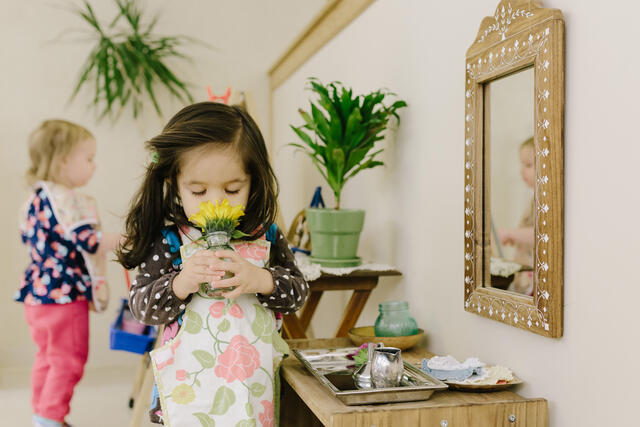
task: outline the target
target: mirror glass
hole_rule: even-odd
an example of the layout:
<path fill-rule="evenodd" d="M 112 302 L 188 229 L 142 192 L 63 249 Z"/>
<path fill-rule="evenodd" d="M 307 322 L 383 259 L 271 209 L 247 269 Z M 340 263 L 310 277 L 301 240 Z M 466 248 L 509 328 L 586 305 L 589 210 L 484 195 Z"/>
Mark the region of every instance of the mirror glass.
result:
<path fill-rule="evenodd" d="M 534 68 L 530 67 L 489 82 L 484 85 L 484 118 L 485 182 L 488 184 L 484 198 L 490 215 L 484 219 L 490 223 L 485 225 L 491 248 L 491 262 L 490 282 L 484 285 L 524 295 L 533 295 L 534 287 L 533 260 L 535 240 L 534 229 L 535 214 L 534 207 L 535 167 L 534 126 Z"/>

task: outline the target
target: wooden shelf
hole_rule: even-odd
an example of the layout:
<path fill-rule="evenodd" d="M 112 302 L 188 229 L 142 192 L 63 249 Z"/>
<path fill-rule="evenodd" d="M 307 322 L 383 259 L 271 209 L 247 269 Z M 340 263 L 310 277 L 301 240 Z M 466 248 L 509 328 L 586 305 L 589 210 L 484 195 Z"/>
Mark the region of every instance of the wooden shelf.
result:
<path fill-rule="evenodd" d="M 446 426 L 451 427 L 467 426 L 472 427 L 548 427 L 548 415 L 547 400 L 540 398 L 525 398 L 511 391 L 484 393 L 472 393 L 448 391 L 437 392 L 428 400 L 424 401 L 356 406 L 348 406 L 332 396 L 303 366 L 294 356 L 290 356 L 282 364 L 281 373 L 283 380 L 283 390 L 281 407 L 281 426 L 315 426 L 350 427 L 354 426 L 399 427 L 415 426 L 426 427 Z M 314 340 L 289 340 L 289 345 L 293 348 L 313 348 L 344 347 L 353 345 L 350 340 L 343 338 Z M 425 357 L 430 357 L 434 355 L 424 349 L 414 349 L 403 352 L 403 358 L 412 363 L 418 363 Z M 511 416 L 515 417 L 515 422 L 510 421 Z"/>

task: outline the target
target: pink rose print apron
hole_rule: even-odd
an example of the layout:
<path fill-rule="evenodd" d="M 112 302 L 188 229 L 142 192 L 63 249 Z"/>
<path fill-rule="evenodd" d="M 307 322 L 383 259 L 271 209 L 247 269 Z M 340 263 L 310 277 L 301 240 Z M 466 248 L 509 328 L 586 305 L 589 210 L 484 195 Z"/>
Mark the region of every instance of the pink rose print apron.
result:
<path fill-rule="evenodd" d="M 182 325 L 176 336 L 150 354 L 161 403 L 164 425 L 177 427 L 190 426 L 236 426 L 240 427 L 259 426 L 274 426 L 274 398 L 277 391 L 277 369 L 284 353 L 288 353 L 288 347 L 277 331 L 274 313 L 262 306 L 254 294 L 244 294 L 233 300 L 198 292 L 193 295 L 184 315 Z M 238 242 L 230 244 L 241 256 L 258 267 L 266 267 L 269 257 L 270 243 L 265 238 L 250 242 Z M 181 246 L 181 253 L 184 260 L 198 249 L 196 242 Z M 200 234 L 194 229 L 188 235 Z"/>

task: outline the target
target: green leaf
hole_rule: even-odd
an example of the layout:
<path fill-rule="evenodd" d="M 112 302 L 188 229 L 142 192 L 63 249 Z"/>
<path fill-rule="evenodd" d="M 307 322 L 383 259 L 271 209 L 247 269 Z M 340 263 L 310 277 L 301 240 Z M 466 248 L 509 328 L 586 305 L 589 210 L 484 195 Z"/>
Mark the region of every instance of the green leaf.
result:
<path fill-rule="evenodd" d="M 314 143 L 310 136 L 299 128 L 292 126 L 291 127 L 294 131 L 308 146 L 312 147 L 312 148 L 318 145 Z"/>
<path fill-rule="evenodd" d="M 315 104 L 311 104 L 313 120 L 316 125 L 316 133 L 328 142 L 327 143 L 328 145 L 330 141 L 330 137 L 329 124 L 327 119 L 321 111 L 317 108 Z"/>
<path fill-rule="evenodd" d="M 249 402 L 247 402 L 245 406 L 245 411 L 246 409 L 247 416 L 252 417 L 254 412 L 252 404 Z"/>
<path fill-rule="evenodd" d="M 176 49 L 187 42 L 199 42 L 186 37 L 160 37 L 150 34 L 157 21 L 157 15 L 150 20 L 142 20 L 143 11 L 135 0 L 115 0 L 119 10 L 108 26 L 102 26 L 89 3 L 84 0 L 81 7 L 74 7 L 72 11 L 88 25 L 91 33 L 97 41 L 82 68 L 70 100 L 74 100 L 83 86 L 93 86 L 93 99 L 90 104 L 98 111 L 100 118 L 113 113 L 116 108 L 120 111 L 128 104 L 132 105 L 134 118 L 140 111 L 145 97 L 151 100 L 157 112 L 160 113 L 160 107 L 156 95 L 158 86 L 164 88 L 173 96 L 183 102 L 194 101 L 185 84 L 167 66 L 167 59 L 189 59 Z M 123 28 L 118 25 L 122 17 L 131 28 Z"/>
<path fill-rule="evenodd" d="M 315 157 L 310 155 L 314 164 L 320 173 L 326 181 L 328 181 L 328 177 L 326 172 L 326 168 L 325 164 Z"/>
<path fill-rule="evenodd" d="M 367 161 L 361 165 L 347 176 L 346 179 L 348 179 L 354 176 L 363 170 L 368 169 L 375 167 L 384 165 L 384 163 L 379 161 Z"/>
<path fill-rule="evenodd" d="M 389 107 L 385 103 L 385 98 L 396 95 L 385 89 L 380 89 L 364 95 L 354 95 L 352 89 L 346 88 L 339 82 L 332 82 L 326 85 L 316 78 L 309 78 L 309 89 L 318 96 L 316 101 L 310 100 L 311 114 L 299 109 L 305 124 L 291 127 L 303 144 L 289 144 L 308 155 L 322 176 L 327 182 L 336 196 L 337 207 L 339 207 L 340 194 L 346 181 L 361 171 L 382 165 L 375 157 L 381 150 L 371 153 L 377 142 L 385 138 L 384 132 L 392 116 L 399 118 L 395 110 L 406 107 L 406 101 L 396 100 Z"/>
<path fill-rule="evenodd" d="M 332 152 L 332 158 L 334 166 L 334 171 L 335 175 L 339 182 L 341 183 L 344 172 L 345 155 L 343 150 L 340 148 L 335 148 Z"/>
<path fill-rule="evenodd" d="M 304 125 L 304 127 L 315 132 L 315 133 L 319 138 L 322 141 L 326 144 L 327 142 L 326 136 L 320 131 L 316 122 L 311 117 L 308 113 L 300 109 L 299 112 L 305 121 L 306 125 Z"/>
<path fill-rule="evenodd" d="M 229 330 L 230 328 L 230 322 L 229 320 L 225 318 L 216 328 L 222 332 L 225 332 Z"/>
<path fill-rule="evenodd" d="M 192 334 L 197 334 L 202 329 L 203 321 L 201 316 L 197 312 L 187 309 L 185 316 L 185 331 Z"/>
<path fill-rule="evenodd" d="M 355 108 L 350 114 L 347 121 L 344 139 L 346 144 L 350 147 L 355 147 L 360 141 L 364 136 L 366 132 L 366 128 L 362 124 L 362 116 L 359 108 Z"/>
<path fill-rule="evenodd" d="M 254 304 L 256 315 L 254 320 L 251 326 L 252 332 L 261 340 L 266 343 L 271 343 L 272 335 L 274 328 L 272 318 L 268 314 L 262 305 L 258 304 Z"/>
<path fill-rule="evenodd" d="M 213 404 L 211 409 L 209 413 L 216 415 L 222 415 L 226 413 L 230 407 L 234 404 L 236 399 L 235 394 L 232 389 L 223 385 L 217 390 L 215 395 Z"/>
<path fill-rule="evenodd" d="M 349 157 L 347 164 L 345 168 L 345 173 L 349 172 L 352 168 L 358 165 L 364 159 L 368 152 L 371 148 L 368 146 L 363 148 L 352 151 Z"/>
<path fill-rule="evenodd" d="M 250 385 L 251 394 L 255 397 L 261 397 L 264 393 L 266 389 L 267 388 L 263 385 L 259 383 L 254 383 Z"/>
<path fill-rule="evenodd" d="M 361 365 L 367 362 L 368 358 L 368 353 L 367 349 L 360 349 L 353 359 L 356 365 L 357 366 Z"/>
<path fill-rule="evenodd" d="M 232 239 L 240 239 L 240 238 L 249 236 L 249 234 L 247 234 L 239 230 L 234 230 L 233 234 L 232 235 Z"/>
<path fill-rule="evenodd" d="M 203 367 L 204 368 L 211 368 L 215 366 L 215 357 L 210 353 L 206 351 L 202 350 L 194 350 L 192 353 L 194 356 Z"/>
<path fill-rule="evenodd" d="M 256 420 L 254 419 L 251 419 L 247 420 L 243 420 L 238 422 L 235 426 L 236 427 L 256 427 Z"/>
<path fill-rule="evenodd" d="M 202 427 L 215 427 L 215 423 L 214 419 L 213 419 L 206 414 L 201 412 L 197 412 L 199 413 L 193 413 L 193 414 L 200 422 Z"/>
<path fill-rule="evenodd" d="M 274 348 L 277 352 L 284 354 L 288 354 L 290 353 L 290 349 L 288 345 L 281 336 L 279 332 L 276 330 L 274 330 L 272 336 L 272 340 Z"/>

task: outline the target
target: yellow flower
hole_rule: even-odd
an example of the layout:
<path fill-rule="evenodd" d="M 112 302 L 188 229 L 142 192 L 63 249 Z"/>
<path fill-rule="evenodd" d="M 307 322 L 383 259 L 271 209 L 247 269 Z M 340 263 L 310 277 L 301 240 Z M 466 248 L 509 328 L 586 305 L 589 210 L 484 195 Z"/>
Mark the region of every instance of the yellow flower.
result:
<path fill-rule="evenodd" d="M 180 384 L 175 388 L 171 394 L 171 398 L 178 404 L 182 404 L 185 405 L 190 403 L 195 400 L 195 393 L 191 385 L 184 384 Z"/>
<path fill-rule="evenodd" d="M 200 203 L 200 211 L 189 217 L 189 221 L 201 228 L 205 232 L 234 230 L 239 224 L 239 218 L 244 215 L 244 208 L 241 204 L 231 207 L 227 199 L 223 199 L 222 202 L 215 201 L 215 203 L 210 201 Z"/>

